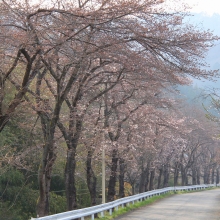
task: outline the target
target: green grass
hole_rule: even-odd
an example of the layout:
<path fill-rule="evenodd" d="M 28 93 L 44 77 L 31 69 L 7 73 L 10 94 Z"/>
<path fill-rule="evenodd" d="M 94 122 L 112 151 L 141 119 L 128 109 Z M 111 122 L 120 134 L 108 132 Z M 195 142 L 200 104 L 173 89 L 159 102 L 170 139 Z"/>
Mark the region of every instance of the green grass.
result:
<path fill-rule="evenodd" d="M 95 219 L 104 220 L 108 220 L 116 218 L 116 217 L 121 215 L 138 208 L 144 206 L 149 205 L 159 200 L 170 196 L 174 194 L 174 192 L 171 192 L 157 196 L 154 196 L 145 200 L 141 201 L 142 202 L 137 202 L 133 204 L 130 204 L 125 207 L 120 207 L 111 214 L 110 216 L 108 212 L 105 212 L 105 217 L 100 217 Z"/>
<path fill-rule="evenodd" d="M 185 191 L 174 191 L 163 194 L 158 196 L 154 196 L 140 202 L 137 202 L 133 204 L 127 204 L 127 206 L 123 207 L 119 207 L 117 211 L 116 209 L 110 216 L 109 214 L 106 210 L 105 215 L 106 216 L 102 217 L 94 218 L 97 220 L 110 220 L 115 218 L 128 212 L 133 210 L 144 206 L 149 205 L 164 198 L 168 197 L 172 195 L 179 194 L 191 193 L 195 192 L 208 190 L 217 188 L 215 187 L 211 187 L 213 188 L 201 189 L 203 190 Z"/>

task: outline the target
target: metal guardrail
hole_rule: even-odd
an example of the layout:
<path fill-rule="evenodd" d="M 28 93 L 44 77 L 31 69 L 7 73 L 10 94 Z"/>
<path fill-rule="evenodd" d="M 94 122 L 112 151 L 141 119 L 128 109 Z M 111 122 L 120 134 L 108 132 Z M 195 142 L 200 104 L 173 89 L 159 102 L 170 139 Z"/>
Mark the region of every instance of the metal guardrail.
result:
<path fill-rule="evenodd" d="M 110 202 L 103 204 L 90 207 L 71 211 L 61 213 L 43 217 L 35 218 L 31 218 L 31 220 L 72 220 L 81 218 L 81 220 L 84 220 L 84 217 L 91 216 L 91 220 L 95 220 L 94 219 L 95 214 L 99 214 L 100 213 L 102 217 L 104 217 L 104 213 L 105 211 L 109 211 L 110 216 L 111 215 L 113 209 L 117 210 L 119 206 L 120 206 L 124 207 L 126 204 L 133 203 L 133 204 L 138 201 L 142 201 L 143 200 L 151 197 L 154 196 L 167 193 L 171 191 L 188 191 L 192 190 L 205 189 L 205 188 L 217 186 L 216 184 L 210 184 L 206 185 L 205 184 L 201 185 L 183 186 L 181 186 L 169 187 L 161 189 L 154 190 L 130 196 L 123 198 Z"/>

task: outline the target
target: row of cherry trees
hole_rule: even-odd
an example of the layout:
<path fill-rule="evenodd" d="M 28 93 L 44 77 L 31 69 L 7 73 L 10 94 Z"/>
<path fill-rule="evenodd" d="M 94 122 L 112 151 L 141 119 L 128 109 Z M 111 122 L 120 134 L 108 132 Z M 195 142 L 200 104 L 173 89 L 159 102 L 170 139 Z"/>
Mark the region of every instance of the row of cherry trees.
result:
<path fill-rule="evenodd" d="M 125 196 L 124 181 L 131 183 L 134 193 L 137 186 L 139 192 L 168 185 L 171 174 L 177 186 L 179 175 L 183 184 L 189 184 L 188 178 L 191 174 L 193 183 L 199 183 L 202 174 L 205 182 L 209 182 L 211 169 L 213 173 L 212 179 L 218 166 L 216 142 L 213 138 L 212 129 L 194 117 L 181 111 L 172 93 L 176 85 L 183 85 L 189 83 L 188 76 L 210 78 L 217 72 L 204 70 L 203 55 L 218 38 L 207 32 L 201 32 L 191 25 L 183 23 L 184 13 L 170 12 L 161 0 L 134 1 L 130 0 L 104 1 L 100 0 L 90 1 L 57 2 L 47 1 L 38 6 L 27 2 L 3 0 L 0 6 L 1 16 L 0 31 L 1 57 L 0 72 L 0 132 L 4 129 L 10 119 L 16 116 L 17 110 L 25 101 L 35 114 L 36 120 L 32 125 L 41 128 L 42 146 L 39 153 L 42 157 L 38 172 L 39 190 L 39 198 L 37 206 L 37 215 L 42 216 L 49 214 L 51 180 L 56 159 L 61 156 L 66 160 L 64 173 L 67 204 L 67 211 L 77 208 L 76 174 L 78 161 L 83 159 L 85 163 L 87 184 L 91 197 L 92 205 L 96 204 L 97 172 L 95 168 L 100 162 L 100 152 L 104 147 L 106 152 L 108 179 L 107 201 L 112 201 L 116 194 L 116 183 L 119 182 L 119 197 Z M 60 139 L 65 142 L 66 154 L 60 155 Z M 14 96 L 7 97 L 8 92 L 13 90 Z"/>
<path fill-rule="evenodd" d="M 175 109 L 153 109 L 143 106 L 130 116 L 128 120 L 122 126 L 118 139 L 113 142 L 105 138 L 102 144 L 93 143 L 93 151 L 95 155 L 93 156 L 94 164 L 100 152 L 101 146 L 105 146 L 108 157 L 108 167 L 107 171 L 110 176 L 108 183 L 108 200 L 110 201 L 115 198 L 125 196 L 125 182 L 129 183 L 132 187 L 132 193 L 139 193 L 157 188 L 166 187 L 170 184 L 174 185 L 183 185 L 219 182 L 219 151 L 218 146 L 219 142 L 217 137 L 218 131 L 217 126 L 204 117 L 204 112 L 199 110 L 192 106 L 182 108 L 180 112 Z M 106 136 L 114 132 L 114 128 L 117 136 L 118 127 L 112 124 L 113 128 L 109 128 L 106 132 Z M 116 193 L 116 181 L 120 185 Z M 90 163 L 89 168 L 87 162 L 87 170 L 92 169 Z M 99 140 L 103 140 L 103 136 L 99 136 Z M 95 195 L 90 190 L 91 196 Z M 91 177 L 94 178 L 94 171 Z M 87 131 L 89 126 L 85 126 Z M 84 157 L 84 161 L 89 158 Z M 120 124 L 122 121 L 116 122 Z M 84 146 L 88 146 L 87 142 Z"/>

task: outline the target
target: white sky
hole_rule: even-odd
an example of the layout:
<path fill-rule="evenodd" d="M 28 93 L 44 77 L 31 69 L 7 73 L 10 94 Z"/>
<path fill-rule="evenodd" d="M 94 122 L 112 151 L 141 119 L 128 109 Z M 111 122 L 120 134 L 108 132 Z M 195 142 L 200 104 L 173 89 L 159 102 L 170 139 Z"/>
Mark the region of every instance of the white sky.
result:
<path fill-rule="evenodd" d="M 205 13 L 209 15 L 213 15 L 211 14 L 216 13 L 220 14 L 220 0 L 182 0 L 182 1 L 187 3 L 189 5 L 193 7 L 191 10 L 193 12 L 199 13 L 201 12 Z"/>

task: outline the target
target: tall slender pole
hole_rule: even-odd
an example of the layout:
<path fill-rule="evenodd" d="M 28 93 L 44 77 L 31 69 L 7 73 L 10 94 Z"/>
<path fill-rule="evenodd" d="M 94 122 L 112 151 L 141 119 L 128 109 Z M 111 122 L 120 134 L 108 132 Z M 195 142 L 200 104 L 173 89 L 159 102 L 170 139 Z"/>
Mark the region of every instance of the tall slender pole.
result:
<path fill-rule="evenodd" d="M 102 152 L 102 204 L 106 203 L 105 202 L 105 187 L 106 189 L 105 184 L 105 149 L 104 147 L 105 135 L 103 131 L 103 135 L 102 137 L 103 141 Z M 103 104 L 101 110 L 101 111 L 103 118 L 103 129 L 105 125 L 104 121 L 105 119 L 105 110 L 104 112 L 105 104 L 103 99 Z"/>
<path fill-rule="evenodd" d="M 104 205 L 105 201 L 105 150 L 103 145 L 102 152 L 102 202 Z"/>

